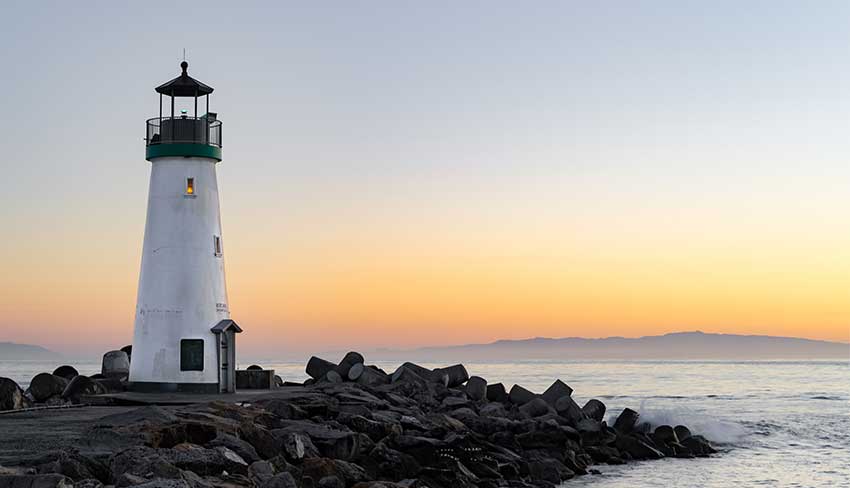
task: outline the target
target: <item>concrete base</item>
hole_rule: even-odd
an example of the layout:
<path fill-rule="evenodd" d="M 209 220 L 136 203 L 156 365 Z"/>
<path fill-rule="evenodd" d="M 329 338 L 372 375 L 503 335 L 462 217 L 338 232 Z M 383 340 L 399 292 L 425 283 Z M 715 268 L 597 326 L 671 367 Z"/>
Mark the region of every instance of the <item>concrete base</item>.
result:
<path fill-rule="evenodd" d="M 274 388 L 275 384 L 274 380 L 275 374 L 275 370 L 238 370 L 235 372 L 236 386 L 236 390 L 270 390 Z"/>
<path fill-rule="evenodd" d="M 128 384 L 129 391 L 144 393 L 192 393 L 215 394 L 220 392 L 220 385 L 217 383 L 175 383 L 153 382 L 132 382 Z"/>

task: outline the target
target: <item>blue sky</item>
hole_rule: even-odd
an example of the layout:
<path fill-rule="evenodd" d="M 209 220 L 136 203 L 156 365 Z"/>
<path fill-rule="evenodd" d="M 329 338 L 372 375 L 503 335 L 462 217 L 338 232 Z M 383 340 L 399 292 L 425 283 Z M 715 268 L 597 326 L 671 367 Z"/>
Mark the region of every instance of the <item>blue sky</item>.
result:
<path fill-rule="evenodd" d="M 282 282 L 259 281 L 285 295 L 308 286 L 285 272 L 298 267 L 320 271 L 329 260 L 405 260 L 422 254 L 447 264 L 482 253 L 519 260 L 519 268 L 558 269 L 552 281 L 569 282 L 564 252 L 597 252 L 639 269 L 653 254 L 704 260 L 691 279 L 707 282 L 692 293 L 717 293 L 714 283 L 738 280 L 741 266 L 762 270 L 762 295 L 716 302 L 739 314 L 686 321 L 664 315 L 597 319 L 619 322 L 599 333 L 673 329 L 692 323 L 709 328 L 808 335 L 846 340 L 850 311 L 840 298 L 841 278 L 850 268 L 846 219 L 850 206 L 848 67 L 850 63 L 850 5 L 845 2 L 605 2 L 268 2 L 20 3 L 4 5 L 0 21 L 0 91 L 7 114 L 0 121 L 4 189 L 0 194 L 0 222 L 11 236 L 0 245 L 7 258 L 5 320 L 30 326 L 17 339 L 35 340 L 67 314 L 117 342 L 130 334 L 149 168 L 143 157 L 143 120 L 158 114 L 155 86 L 177 75 L 185 47 L 192 75 L 216 88 L 210 103 L 224 122 L 224 160 L 219 169 L 232 301 L 252 293 L 265 268 L 254 255 L 279 264 Z M 404 323 L 403 316 L 347 312 L 331 292 L 316 291 L 311 307 L 342 309 L 339 317 L 269 310 L 249 316 L 270 331 L 278 324 L 324 324 L 321 332 L 361 322 Z M 821 296 L 794 304 L 794 317 L 816 316 L 815 324 L 777 320 L 783 312 L 763 304 L 781 302 L 796 284 Z M 540 334 L 571 335 L 571 326 L 534 325 L 539 317 L 507 314 L 502 324 L 522 322 Z M 52 294 L 65 286 L 83 291 L 61 299 L 25 298 Z M 551 321 L 574 325 L 589 316 L 565 315 Z M 612 267 L 599 286 L 623 280 Z M 437 302 L 420 306 L 446 307 L 445 328 L 453 323 L 448 304 Z M 484 314 L 475 322 L 482 331 L 493 317 Z M 95 305 L 105 300 L 115 308 L 106 313 Z M 449 340 L 490 338 L 486 334 Z M 244 308 L 258 305 L 243 297 Z"/>

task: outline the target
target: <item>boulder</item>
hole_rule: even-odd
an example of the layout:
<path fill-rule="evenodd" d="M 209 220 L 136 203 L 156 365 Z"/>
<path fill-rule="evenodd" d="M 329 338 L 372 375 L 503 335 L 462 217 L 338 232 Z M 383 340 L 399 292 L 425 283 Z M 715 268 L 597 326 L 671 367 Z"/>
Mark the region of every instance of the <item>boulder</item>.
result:
<path fill-rule="evenodd" d="M 552 407 L 543 399 L 538 397 L 531 400 L 532 401 L 527 402 L 519 407 L 519 411 L 528 418 L 533 418 L 545 415 L 552 411 Z"/>
<path fill-rule="evenodd" d="M 75 376 L 79 375 L 78 371 L 73 367 L 68 365 L 60 366 L 53 371 L 53 375 L 59 376 L 71 381 Z"/>
<path fill-rule="evenodd" d="M 591 399 L 581 409 L 585 416 L 598 422 L 601 422 L 604 418 L 606 407 L 603 402 L 596 399 Z"/>
<path fill-rule="evenodd" d="M 503 403 L 497 402 L 490 402 L 483 406 L 479 410 L 479 415 L 487 417 L 507 417 L 507 411 Z"/>
<path fill-rule="evenodd" d="M 678 444 L 679 440 L 675 432 L 674 428 L 668 425 L 661 425 L 656 428 L 654 432 L 654 438 L 656 442 L 660 442 L 665 444 L 669 444 L 673 443 Z"/>
<path fill-rule="evenodd" d="M 469 375 L 465 367 L 461 363 L 444 368 L 439 368 L 434 370 L 434 374 L 441 378 L 444 377 L 449 377 L 445 385 L 448 387 L 453 388 L 462 385 L 469 379 Z"/>
<path fill-rule="evenodd" d="M 562 482 L 575 476 L 575 473 L 570 470 L 563 464 L 555 459 L 550 458 L 528 462 L 528 469 L 529 475 L 533 481 L 545 481 L 554 485 L 558 485 Z"/>
<path fill-rule="evenodd" d="M 511 389 L 509 394 L 509 398 L 512 403 L 516 405 L 522 405 L 532 400 L 538 396 L 534 393 L 517 384 L 515 384 Z"/>
<path fill-rule="evenodd" d="M 660 459 L 665 457 L 663 453 L 653 447 L 643 440 L 633 436 L 627 435 L 621 435 L 617 437 L 615 444 L 616 448 L 622 452 L 626 452 L 634 459 L 640 460 L 647 459 Z"/>
<path fill-rule="evenodd" d="M 119 350 L 110 351 L 103 355 L 101 374 L 107 377 L 120 377 L 129 375 L 130 361 L 126 352 Z"/>
<path fill-rule="evenodd" d="M 309 360 L 306 366 L 306 372 L 312 379 L 317 380 L 324 378 L 329 371 L 335 370 L 336 365 L 323 359 L 313 356 Z"/>
<path fill-rule="evenodd" d="M 711 445 L 707 439 L 699 435 L 691 435 L 680 442 L 690 453 L 696 456 L 704 457 L 717 452 Z"/>
<path fill-rule="evenodd" d="M 25 408 L 25 402 L 24 393 L 18 385 L 13 380 L 4 377 L 0 377 L 0 411 L 9 410 L 16 410 Z"/>
<path fill-rule="evenodd" d="M 305 434 L 294 432 L 287 432 L 276 435 L 278 440 L 281 452 L 287 460 L 296 463 L 306 458 L 315 457 L 319 456 L 318 448 L 314 445 L 310 437 Z"/>
<path fill-rule="evenodd" d="M 327 382 L 332 383 L 341 383 L 343 382 L 343 378 L 334 370 L 329 370 L 325 375 L 323 379 Z"/>
<path fill-rule="evenodd" d="M 304 460 L 301 465 L 303 476 L 312 478 L 314 480 L 319 480 L 327 476 L 335 476 L 341 479 L 348 486 L 369 479 L 366 473 L 360 466 L 344 461 L 336 459 L 320 458 L 310 458 Z"/>
<path fill-rule="evenodd" d="M 237 454 L 228 448 L 221 446 L 211 449 L 204 448 L 194 444 L 179 444 L 170 449 L 162 449 L 158 451 L 172 464 L 180 469 L 190 471 L 201 476 L 216 476 L 225 471 L 229 473 L 248 474 L 248 463 Z"/>
<path fill-rule="evenodd" d="M 469 398 L 474 401 L 480 401 L 485 399 L 487 395 L 487 382 L 485 379 L 478 376 L 473 376 L 468 379 L 466 386 L 466 392 Z"/>
<path fill-rule="evenodd" d="M 258 486 L 262 488 L 298 488 L 298 485 L 290 472 L 283 472 L 273 476 Z"/>
<path fill-rule="evenodd" d="M 559 379 L 558 379 L 549 386 L 540 397 L 553 407 L 554 407 L 557 400 L 564 396 L 571 396 L 573 389 Z"/>
<path fill-rule="evenodd" d="M 571 396 L 563 396 L 555 403 L 555 409 L 559 415 L 568 420 L 573 425 L 577 424 L 584 416 L 582 410 L 572 398 Z"/>
<path fill-rule="evenodd" d="M 429 381 L 434 381 L 435 376 L 432 370 L 410 362 L 404 362 L 396 371 L 396 373 L 403 369 L 409 370 L 414 373 L 420 377 Z M 394 372 L 393 376 L 394 378 L 396 374 Z"/>
<path fill-rule="evenodd" d="M 222 432 L 219 432 L 217 437 L 204 446 L 208 448 L 224 447 L 229 449 L 239 455 L 245 461 L 250 464 L 260 461 L 260 457 L 255 448 L 248 442 L 233 435 Z"/>
<path fill-rule="evenodd" d="M 372 386 L 377 386 L 386 384 L 390 382 L 390 376 L 377 369 L 367 366 L 365 366 L 361 363 L 357 363 L 350 368 L 348 376 L 349 379 L 363 385 Z"/>
<path fill-rule="evenodd" d="M 502 383 L 496 383 L 494 384 L 488 384 L 486 396 L 488 401 L 493 402 L 497 402 L 506 403 L 509 401 L 509 397 L 507 391 Z"/>
<path fill-rule="evenodd" d="M 120 350 L 126 353 L 129 361 L 131 361 L 132 353 L 132 345 L 127 345 L 123 347 Z"/>
<path fill-rule="evenodd" d="M 327 476 L 320 479 L 317 484 L 317 488 L 345 488 L 344 484 L 340 478 L 336 476 Z"/>
<path fill-rule="evenodd" d="M 354 351 L 350 351 L 344 356 L 337 366 L 336 370 L 342 378 L 347 378 L 350 368 L 356 364 L 365 364 L 365 359 L 362 354 Z"/>
<path fill-rule="evenodd" d="M 674 427 L 674 431 L 680 443 L 692 435 L 690 431 L 686 426 L 682 425 L 678 425 Z"/>
<path fill-rule="evenodd" d="M 70 380 L 48 373 L 41 373 L 32 378 L 30 384 L 29 391 L 35 401 L 39 403 L 43 403 L 52 397 L 61 395 Z"/>
<path fill-rule="evenodd" d="M 286 385 L 285 384 L 285 383 L 281 376 L 277 375 L 274 376 L 274 381 L 275 387 L 280 388 Z"/>
<path fill-rule="evenodd" d="M 246 368 L 246 370 L 251 371 L 261 371 L 264 369 L 260 366 L 255 364 L 252 364 Z"/>
<path fill-rule="evenodd" d="M 635 411 L 626 407 L 615 421 L 614 428 L 616 431 L 622 434 L 627 434 L 633 431 L 640 415 Z"/>
<path fill-rule="evenodd" d="M 61 398 L 75 402 L 79 402 L 82 396 L 87 395 L 94 395 L 106 393 L 102 385 L 96 381 L 84 375 L 78 375 L 71 380 L 61 394 Z"/>
<path fill-rule="evenodd" d="M 280 450 L 279 442 L 275 436 L 265 428 L 250 421 L 245 421 L 237 428 L 238 437 L 248 442 L 262 459 L 269 459 L 278 455 Z"/>
<path fill-rule="evenodd" d="M 0 488 L 74 488 L 74 484 L 72 480 L 64 476 L 56 474 L 41 474 L 37 475 L 0 475 Z"/>

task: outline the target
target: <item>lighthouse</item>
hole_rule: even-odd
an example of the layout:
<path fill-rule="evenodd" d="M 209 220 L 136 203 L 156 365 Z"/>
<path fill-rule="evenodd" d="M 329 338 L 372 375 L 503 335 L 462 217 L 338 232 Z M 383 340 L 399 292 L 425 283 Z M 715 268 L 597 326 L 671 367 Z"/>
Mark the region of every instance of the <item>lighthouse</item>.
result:
<path fill-rule="evenodd" d="M 222 122 L 208 109 L 212 88 L 188 75 L 188 63 L 183 61 L 181 75 L 155 88 L 159 96 L 159 116 L 146 120 L 146 158 L 151 164 L 149 191 L 134 327 L 132 358 L 129 376 L 130 390 L 149 392 L 233 392 L 235 383 L 235 337 L 242 329 L 230 318 L 225 277 L 225 249 L 221 226 L 216 167 L 222 158 Z M 199 102 L 205 109 L 202 115 L 198 115 Z M 167 112 L 163 116 L 163 102 Z"/>

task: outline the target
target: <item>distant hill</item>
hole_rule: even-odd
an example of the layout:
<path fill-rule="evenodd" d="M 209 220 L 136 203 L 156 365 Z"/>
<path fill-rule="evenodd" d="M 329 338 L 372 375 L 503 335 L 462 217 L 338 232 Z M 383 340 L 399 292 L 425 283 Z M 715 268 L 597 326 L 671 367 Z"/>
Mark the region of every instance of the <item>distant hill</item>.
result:
<path fill-rule="evenodd" d="M 57 353 L 37 345 L 21 344 L 6 342 L 0 342 L 0 360 L 41 360 L 54 359 L 61 356 Z"/>
<path fill-rule="evenodd" d="M 673 359 L 680 360 L 697 359 L 740 360 L 773 359 L 850 359 L 850 344 L 796 338 L 748 335 L 714 334 L 696 331 L 635 338 L 612 337 L 597 339 L 573 338 L 536 338 L 520 340 L 502 340 L 486 344 L 475 344 L 441 347 L 428 347 L 405 351 L 385 350 L 372 351 L 369 356 L 386 360 L 469 361 L 540 360 L 657 360 Z"/>

